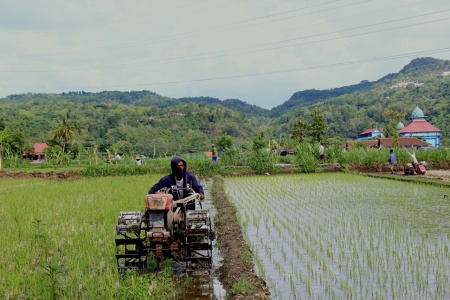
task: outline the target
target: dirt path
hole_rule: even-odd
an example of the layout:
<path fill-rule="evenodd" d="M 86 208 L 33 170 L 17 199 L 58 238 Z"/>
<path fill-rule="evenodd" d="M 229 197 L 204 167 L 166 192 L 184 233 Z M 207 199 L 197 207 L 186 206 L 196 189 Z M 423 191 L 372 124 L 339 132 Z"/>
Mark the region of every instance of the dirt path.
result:
<path fill-rule="evenodd" d="M 433 179 L 438 179 L 443 180 L 450 181 L 450 171 L 448 170 L 427 170 L 425 174 L 420 176 L 423 177 Z"/>

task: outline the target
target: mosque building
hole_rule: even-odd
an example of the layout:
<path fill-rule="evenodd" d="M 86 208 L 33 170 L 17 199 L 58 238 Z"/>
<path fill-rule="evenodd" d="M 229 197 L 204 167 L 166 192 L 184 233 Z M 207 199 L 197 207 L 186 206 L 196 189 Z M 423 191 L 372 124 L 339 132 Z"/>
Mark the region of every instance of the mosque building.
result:
<path fill-rule="evenodd" d="M 397 129 L 401 139 L 403 138 L 412 137 L 419 139 L 428 143 L 429 147 L 433 147 L 440 148 L 440 143 L 441 133 L 440 129 L 436 127 L 430 123 L 425 119 L 429 118 L 423 114 L 425 113 L 417 106 L 411 114 L 410 118 L 410 122 L 405 126 L 401 121 L 397 125 Z M 376 138 L 384 140 L 383 128 L 375 128 L 367 129 L 358 135 L 358 140 L 367 140 L 371 139 Z"/>
<path fill-rule="evenodd" d="M 425 113 L 417 106 L 413 111 L 410 118 L 410 123 L 405 126 L 400 122 L 397 126 L 398 131 L 401 137 L 415 137 L 423 140 L 430 144 L 431 148 L 432 147 L 440 148 L 440 143 L 441 133 L 440 129 L 436 127 L 430 123 L 425 119 L 429 118 L 423 114 Z"/>

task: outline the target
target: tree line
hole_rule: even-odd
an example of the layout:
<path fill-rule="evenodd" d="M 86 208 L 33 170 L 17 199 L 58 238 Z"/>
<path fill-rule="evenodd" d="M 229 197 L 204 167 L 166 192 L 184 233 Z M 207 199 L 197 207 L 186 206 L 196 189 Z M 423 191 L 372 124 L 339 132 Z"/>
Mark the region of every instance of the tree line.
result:
<path fill-rule="evenodd" d="M 282 106 L 267 110 L 236 99 L 221 100 L 210 97 L 191 97 L 176 99 L 165 97 L 149 91 L 134 91 L 128 92 L 106 91 L 98 93 L 72 92 L 57 94 L 31 94 L 11 95 L 0 100 L 0 131 L 2 135 L 2 150 L 4 155 L 18 155 L 30 150 L 35 142 L 46 142 L 55 153 L 62 152 L 73 158 L 86 149 L 95 149 L 100 153 L 125 153 L 129 155 L 141 154 L 150 157 L 158 157 L 186 153 L 201 153 L 210 149 L 210 144 L 225 139 L 232 139 L 233 143 L 245 151 L 253 148 L 255 138 L 273 146 L 294 147 L 297 143 L 325 141 L 329 144 L 342 144 L 348 139 L 355 139 L 361 131 L 377 126 L 383 128 L 388 135 L 394 136 L 396 132 L 395 126 L 400 121 L 407 125 L 409 115 L 417 105 L 427 114 L 431 123 L 441 129 L 443 146 L 449 144 L 450 124 L 450 76 L 443 76 L 443 72 L 450 69 L 450 61 L 424 58 L 414 60 L 397 74 L 390 74 L 375 82 L 330 90 L 297 92 Z M 400 80 L 419 81 L 421 85 L 409 85 L 403 88 L 392 88 Z"/>

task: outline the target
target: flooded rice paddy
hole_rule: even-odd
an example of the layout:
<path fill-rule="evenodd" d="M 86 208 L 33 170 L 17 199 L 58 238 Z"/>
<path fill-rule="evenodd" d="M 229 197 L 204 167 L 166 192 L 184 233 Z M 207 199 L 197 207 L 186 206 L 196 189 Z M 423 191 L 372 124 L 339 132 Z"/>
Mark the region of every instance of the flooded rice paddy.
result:
<path fill-rule="evenodd" d="M 218 249 L 216 246 L 216 239 L 213 242 L 213 250 L 212 254 L 213 262 L 212 275 L 195 275 L 191 276 L 190 283 L 180 300 L 205 300 L 209 299 L 211 300 L 215 299 L 220 300 L 226 298 L 226 292 L 214 271 L 221 266 L 222 258 Z M 210 185 L 213 183 L 209 180 L 202 180 L 201 183 L 204 188 L 205 195 L 205 199 L 202 203 L 201 209 L 211 210 L 210 211 L 211 220 L 213 220 L 216 213 L 216 210 L 211 202 L 210 189 Z M 200 207 L 196 208 L 200 210 Z"/>
<path fill-rule="evenodd" d="M 256 270 L 267 282 L 273 299 L 450 299 L 450 293 L 450 201 L 447 195 L 450 189 L 424 185 L 372 178 L 348 174 L 312 174 L 308 175 L 291 175 L 225 178 L 227 197 L 236 206 L 244 234 L 254 253 Z"/>

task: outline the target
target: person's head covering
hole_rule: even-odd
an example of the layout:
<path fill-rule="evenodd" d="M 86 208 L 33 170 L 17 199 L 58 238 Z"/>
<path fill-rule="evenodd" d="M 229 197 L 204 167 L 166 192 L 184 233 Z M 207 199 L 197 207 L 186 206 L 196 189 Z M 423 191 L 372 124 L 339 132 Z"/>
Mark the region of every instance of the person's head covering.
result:
<path fill-rule="evenodd" d="M 210 146 L 215 147 L 215 145 L 213 144 Z"/>
<path fill-rule="evenodd" d="M 171 161 L 171 165 L 172 175 L 181 175 L 183 174 L 179 174 L 178 164 L 181 160 L 184 164 L 184 172 L 185 174 L 187 169 L 187 165 L 186 161 L 179 157 L 175 156 L 176 157 L 173 157 Z"/>

